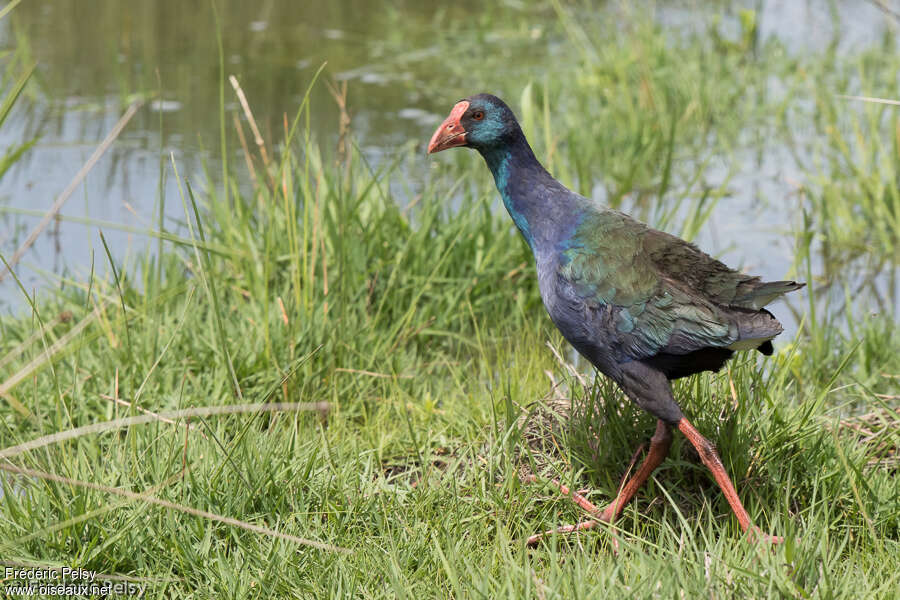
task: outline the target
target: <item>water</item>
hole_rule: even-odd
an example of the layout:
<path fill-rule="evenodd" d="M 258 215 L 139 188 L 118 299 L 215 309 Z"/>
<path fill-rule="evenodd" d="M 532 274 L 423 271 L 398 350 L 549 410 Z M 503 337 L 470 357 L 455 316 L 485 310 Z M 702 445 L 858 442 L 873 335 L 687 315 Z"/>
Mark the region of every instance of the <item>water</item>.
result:
<path fill-rule="evenodd" d="M 446 5 L 398 0 L 383 4 L 351 0 L 321 3 L 218 1 L 218 18 L 207 1 L 164 0 L 127 4 L 116 0 L 33 0 L 20 4 L 0 25 L 0 47 L 23 49 L 38 63 L 34 83 L 0 131 L 2 147 L 39 134 L 40 142 L 0 181 L 0 250 L 7 258 L 51 205 L 132 100 L 145 100 L 144 106 L 61 211 L 63 216 L 105 220 L 140 229 L 156 229 L 160 159 L 173 156 L 181 173 L 201 183 L 204 164 L 213 175 L 219 171 L 219 75 L 215 20 L 221 23 L 226 73 L 238 77 L 266 140 L 280 140 L 285 115 L 292 118 L 315 71 L 327 60 L 326 78 L 348 83 L 353 135 L 374 161 L 412 140 L 425 144 L 435 125 L 460 95 L 493 88 L 490 73 L 464 72 L 455 58 L 480 51 L 508 57 L 509 72 L 521 74 L 522 84 L 551 67 L 560 42 L 545 26 L 555 16 L 551 7 L 509 1 L 498 5 L 466 1 Z M 791 190 L 785 180 L 798 175 L 780 157 L 770 157 L 743 175 L 725 210 L 717 210 L 698 240 L 705 249 L 772 279 L 785 276 L 792 262 L 792 239 L 783 233 L 791 227 L 776 213 L 760 210 L 760 200 L 790 197 Z M 866 44 L 887 29 L 887 16 L 873 3 L 835 2 L 836 21 L 827 3 L 787 0 L 755 3 L 762 36 L 779 36 L 792 51 L 815 53 L 835 39 L 834 23 L 841 22 L 841 45 Z M 83 280 L 93 261 L 100 273 L 107 269 L 97 227 L 64 220 L 49 227 L 16 269 L 29 291 L 54 282 L 54 273 Z M 340 114 L 325 85 L 317 85 L 313 94 L 316 133 L 324 143 L 334 143 Z M 736 9 L 713 2 L 681 2 L 655 13 L 664 25 L 682 27 L 692 22 L 696 10 L 721 12 L 735 24 Z M 104 228 L 116 262 L 147 249 L 146 236 Z M 167 220 L 176 221 L 184 216 L 172 176 L 164 186 Z M 9 277 L 0 284 L 0 309 L 21 307 L 21 295 Z M 232 89 L 225 83 L 230 148 L 238 150 L 230 113 L 240 111 Z M 593 18 L 614 18 L 629 5 L 610 1 L 592 13 Z"/>

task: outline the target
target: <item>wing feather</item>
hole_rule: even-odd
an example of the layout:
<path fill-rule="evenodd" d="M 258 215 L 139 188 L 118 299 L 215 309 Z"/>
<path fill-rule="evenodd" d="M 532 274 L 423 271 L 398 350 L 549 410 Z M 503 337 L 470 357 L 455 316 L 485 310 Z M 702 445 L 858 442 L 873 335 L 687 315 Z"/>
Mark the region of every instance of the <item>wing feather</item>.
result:
<path fill-rule="evenodd" d="M 611 318 L 599 320 L 605 330 L 598 332 L 623 360 L 648 358 L 661 353 L 681 355 L 707 348 L 729 348 L 744 339 L 760 338 L 760 343 L 780 332 L 780 324 L 768 314 L 764 324 L 758 311 L 765 302 L 803 285 L 792 282 L 761 283 L 759 278 L 738 273 L 681 239 L 653 229 L 617 211 L 599 210 L 586 215 L 562 250 L 558 277 L 586 307 L 594 311 L 609 311 Z"/>

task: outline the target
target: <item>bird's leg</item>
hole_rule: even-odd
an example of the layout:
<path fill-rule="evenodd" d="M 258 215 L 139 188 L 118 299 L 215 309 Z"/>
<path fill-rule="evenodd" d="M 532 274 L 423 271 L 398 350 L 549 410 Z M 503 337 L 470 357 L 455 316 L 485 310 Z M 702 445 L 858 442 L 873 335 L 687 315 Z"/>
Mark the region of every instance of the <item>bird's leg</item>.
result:
<path fill-rule="evenodd" d="M 696 449 L 703 463 L 711 472 L 739 522 L 741 529 L 753 539 L 767 539 L 772 543 L 781 543 L 783 539 L 776 536 L 771 536 L 762 532 L 758 527 L 752 525 L 749 515 L 743 506 L 735 489 L 713 444 L 701 435 L 687 419 L 683 418 L 676 424 L 679 429 Z"/>
<path fill-rule="evenodd" d="M 672 434 L 669 426 L 663 420 L 658 420 L 657 429 L 651 441 L 647 456 L 636 474 L 626 483 L 622 487 L 616 499 L 604 509 L 600 519 L 606 522 L 612 522 L 620 517 L 627 503 L 631 501 L 637 491 L 646 481 L 652 473 L 662 462 L 668 454 L 672 440 Z"/>
<path fill-rule="evenodd" d="M 563 494 L 571 497 L 574 502 L 595 518 L 573 525 L 564 526 L 560 528 L 531 536 L 526 543 L 530 546 L 537 544 L 544 536 L 556 533 L 570 533 L 589 529 L 601 522 L 611 523 L 620 516 L 626 505 L 668 454 L 672 440 L 672 436 L 669 426 L 663 421 L 659 419 L 656 431 L 651 441 L 648 453 L 640 467 L 633 477 L 622 486 L 614 501 L 601 511 L 589 501 L 578 493 L 571 491 L 556 479 L 552 482 Z"/>

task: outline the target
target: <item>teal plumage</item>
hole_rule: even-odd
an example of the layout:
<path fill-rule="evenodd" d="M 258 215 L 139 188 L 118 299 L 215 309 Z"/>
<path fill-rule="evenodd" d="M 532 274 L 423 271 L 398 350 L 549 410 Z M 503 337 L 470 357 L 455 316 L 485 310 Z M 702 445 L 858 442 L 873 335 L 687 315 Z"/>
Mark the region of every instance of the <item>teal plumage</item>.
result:
<path fill-rule="evenodd" d="M 616 311 L 614 337 L 623 359 L 648 359 L 661 352 L 683 355 L 708 347 L 729 349 L 743 341 L 752 340 L 759 346 L 782 331 L 781 326 L 770 314 L 758 312 L 762 307 L 783 293 L 803 286 L 794 282 L 761 283 L 759 278 L 738 273 L 679 238 L 650 228 L 622 213 L 586 203 L 583 216 L 565 245 L 559 267 L 560 278 L 571 283 L 576 295 L 588 306 L 598 310 L 607 306 Z"/>

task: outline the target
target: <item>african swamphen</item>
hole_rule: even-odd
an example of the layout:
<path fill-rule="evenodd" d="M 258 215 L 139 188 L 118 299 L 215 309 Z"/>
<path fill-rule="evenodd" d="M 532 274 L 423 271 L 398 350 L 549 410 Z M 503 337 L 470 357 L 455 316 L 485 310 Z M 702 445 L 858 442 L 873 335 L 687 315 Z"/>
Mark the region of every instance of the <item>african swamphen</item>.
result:
<path fill-rule="evenodd" d="M 511 109 L 494 95 L 479 94 L 458 102 L 430 140 L 428 154 L 459 146 L 475 148 L 485 159 L 508 212 L 531 249 L 536 260 L 539 289 L 549 316 L 568 341 L 600 371 L 617 383 L 628 397 L 659 420 L 644 463 L 602 512 L 582 496 L 572 493 L 571 497 L 595 518 L 576 525 L 559 528 L 558 532 L 579 531 L 617 518 L 642 484 L 667 455 L 672 441 L 671 427 L 677 427 L 693 445 L 727 499 L 743 531 L 757 535 L 713 444 L 703 437 L 685 417 L 674 397 L 669 381 L 703 371 L 718 371 L 736 350 L 755 349 L 769 356 L 773 350 L 771 340 L 783 330 L 779 322 L 763 307 L 785 293 L 799 289 L 805 284 L 789 281 L 767 282 L 735 271 L 677 237 L 653 229 L 620 212 L 604 207 L 564 187 L 545 170 L 533 153 Z M 553 482 L 568 496 L 570 491 L 558 482 Z M 535 544 L 542 536 L 535 535 L 528 541 Z M 781 538 L 765 536 L 774 543 Z"/>

